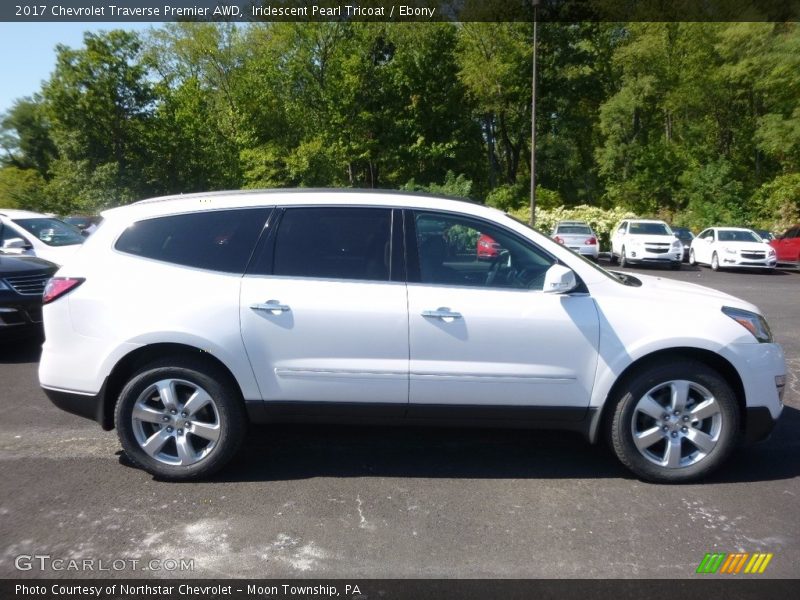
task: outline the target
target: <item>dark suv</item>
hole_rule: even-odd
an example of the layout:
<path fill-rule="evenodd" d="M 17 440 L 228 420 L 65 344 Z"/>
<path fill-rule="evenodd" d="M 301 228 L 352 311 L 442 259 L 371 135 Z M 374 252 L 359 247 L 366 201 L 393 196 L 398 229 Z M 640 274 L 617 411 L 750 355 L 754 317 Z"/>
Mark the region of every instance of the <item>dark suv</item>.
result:
<path fill-rule="evenodd" d="M 33 335 L 42 331 L 42 298 L 45 285 L 58 268 L 55 264 L 36 257 L 0 255 L 0 341 Z"/>

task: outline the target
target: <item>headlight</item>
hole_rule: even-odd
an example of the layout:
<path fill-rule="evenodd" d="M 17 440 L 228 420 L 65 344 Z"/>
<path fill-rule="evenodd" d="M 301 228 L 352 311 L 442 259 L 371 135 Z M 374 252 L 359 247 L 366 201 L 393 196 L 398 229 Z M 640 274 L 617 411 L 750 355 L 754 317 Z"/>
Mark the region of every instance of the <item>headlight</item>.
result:
<path fill-rule="evenodd" d="M 721 311 L 748 330 L 760 343 L 770 343 L 774 340 L 771 331 L 764 317 L 756 313 L 741 309 L 731 307 L 723 306 Z"/>
<path fill-rule="evenodd" d="M 723 247 L 722 250 L 724 253 L 729 254 L 736 254 L 736 249 L 734 248 L 727 247 Z"/>
<path fill-rule="evenodd" d="M 10 289 L 8 285 L 2 280 L 0 278 L 0 290 L 8 290 Z"/>
<path fill-rule="evenodd" d="M 672 246 L 674 249 L 678 249 L 682 248 L 682 244 L 679 240 L 675 240 L 674 242 L 673 240 Z"/>
<path fill-rule="evenodd" d="M 770 249 L 768 252 L 768 256 L 772 257 L 776 255 L 776 253 L 774 249 Z"/>

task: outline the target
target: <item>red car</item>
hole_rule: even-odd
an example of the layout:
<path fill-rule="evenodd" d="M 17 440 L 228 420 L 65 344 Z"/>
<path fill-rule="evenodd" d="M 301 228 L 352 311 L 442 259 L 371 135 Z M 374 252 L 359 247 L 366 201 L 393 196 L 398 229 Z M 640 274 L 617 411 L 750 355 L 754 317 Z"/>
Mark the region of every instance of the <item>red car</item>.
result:
<path fill-rule="evenodd" d="M 769 242 L 776 252 L 778 262 L 797 263 L 800 267 L 800 225 L 795 225 L 787 230 L 784 234 Z"/>
<path fill-rule="evenodd" d="M 486 234 L 481 234 L 477 241 L 476 248 L 476 252 L 478 260 L 490 260 L 498 257 L 502 248 L 501 245 L 490 236 Z"/>

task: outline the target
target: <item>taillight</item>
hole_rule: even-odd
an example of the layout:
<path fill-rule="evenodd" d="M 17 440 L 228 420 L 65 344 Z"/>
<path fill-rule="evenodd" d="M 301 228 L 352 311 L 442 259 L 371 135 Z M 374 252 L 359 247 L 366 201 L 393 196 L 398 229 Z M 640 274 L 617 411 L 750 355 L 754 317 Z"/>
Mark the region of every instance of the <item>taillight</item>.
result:
<path fill-rule="evenodd" d="M 589 237 L 585 242 L 586 245 L 596 245 L 597 241 L 595 237 Z"/>
<path fill-rule="evenodd" d="M 553 239 L 557 242 L 561 244 L 564 244 L 564 240 L 559 236 L 555 236 Z"/>
<path fill-rule="evenodd" d="M 47 281 L 47 283 L 43 295 L 43 304 L 47 304 L 61 297 L 77 287 L 85 281 L 85 278 L 55 277 Z"/>

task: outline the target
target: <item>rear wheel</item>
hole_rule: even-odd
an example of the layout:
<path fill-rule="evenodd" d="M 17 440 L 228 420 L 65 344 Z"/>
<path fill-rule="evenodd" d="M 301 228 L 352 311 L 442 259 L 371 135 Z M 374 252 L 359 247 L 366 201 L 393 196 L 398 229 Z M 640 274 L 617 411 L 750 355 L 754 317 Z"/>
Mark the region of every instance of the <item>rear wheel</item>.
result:
<path fill-rule="evenodd" d="M 707 476 L 725 461 L 734 447 L 739 429 L 740 412 L 733 390 L 718 373 L 705 365 L 694 361 L 683 361 L 667 365 L 648 367 L 625 384 L 616 399 L 608 431 L 612 447 L 621 462 L 642 479 L 663 483 L 679 483 L 697 480 Z"/>
<path fill-rule="evenodd" d="M 115 421 L 120 441 L 127 456 L 134 463 L 155 476 L 168 480 L 186 480 L 207 477 L 221 468 L 235 455 L 243 439 L 246 427 L 245 412 L 239 395 L 224 373 L 214 365 L 188 357 L 163 360 L 151 364 L 139 370 L 122 390 L 115 412 Z"/>

